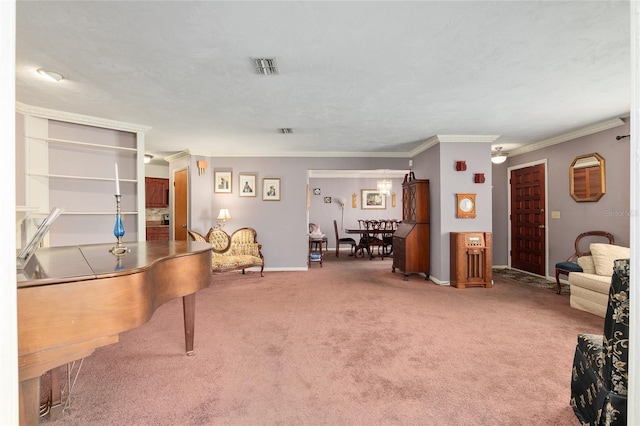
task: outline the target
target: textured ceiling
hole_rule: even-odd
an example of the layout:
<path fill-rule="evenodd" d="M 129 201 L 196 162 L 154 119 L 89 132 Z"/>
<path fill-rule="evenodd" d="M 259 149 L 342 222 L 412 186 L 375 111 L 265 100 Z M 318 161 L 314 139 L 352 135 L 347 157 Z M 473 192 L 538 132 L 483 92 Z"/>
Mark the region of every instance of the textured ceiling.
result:
<path fill-rule="evenodd" d="M 501 135 L 493 144 L 511 150 L 630 113 L 630 9 L 627 1 L 441 2 L 249 2 L 89 1 L 85 2 L 17 1 L 16 100 L 31 105 L 153 127 L 146 139 L 148 152 L 162 156 L 187 149 L 209 155 L 360 155 L 407 155 L 435 135 Z M 259 76 L 252 67 L 251 57 L 277 57 L 280 75 Z M 41 67 L 61 73 L 66 79 L 59 83 L 46 82 L 34 71 Z M 293 127 L 293 134 L 278 134 L 279 127 Z"/>

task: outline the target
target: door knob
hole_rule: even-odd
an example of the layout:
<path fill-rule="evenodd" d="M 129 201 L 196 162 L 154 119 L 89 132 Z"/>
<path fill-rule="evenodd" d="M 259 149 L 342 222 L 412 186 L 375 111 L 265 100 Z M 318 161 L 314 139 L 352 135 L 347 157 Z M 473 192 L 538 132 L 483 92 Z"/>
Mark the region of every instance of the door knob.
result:
<path fill-rule="evenodd" d="M 540 229 L 544 229 L 545 227 L 545 225 L 539 225 L 538 228 Z"/>

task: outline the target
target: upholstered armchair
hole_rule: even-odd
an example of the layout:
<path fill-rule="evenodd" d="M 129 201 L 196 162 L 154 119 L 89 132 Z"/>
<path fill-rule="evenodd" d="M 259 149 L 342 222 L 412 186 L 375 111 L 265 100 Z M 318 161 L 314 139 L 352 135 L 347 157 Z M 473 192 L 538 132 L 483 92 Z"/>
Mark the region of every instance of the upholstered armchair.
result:
<path fill-rule="evenodd" d="M 570 403 L 582 425 L 626 425 L 627 401 L 629 322 L 629 259 L 615 260 L 613 271 L 603 335 L 579 334 L 573 365 Z"/>

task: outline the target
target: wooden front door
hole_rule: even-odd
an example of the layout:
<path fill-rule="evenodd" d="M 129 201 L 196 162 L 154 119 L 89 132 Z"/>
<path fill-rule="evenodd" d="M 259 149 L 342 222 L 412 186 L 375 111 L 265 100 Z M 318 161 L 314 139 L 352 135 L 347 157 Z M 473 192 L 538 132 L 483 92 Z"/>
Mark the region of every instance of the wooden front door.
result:
<path fill-rule="evenodd" d="M 540 275 L 546 276 L 545 252 L 546 246 L 545 229 L 546 225 L 545 202 L 545 164 L 539 164 L 511 171 L 510 177 L 511 197 L 511 267 L 517 269 Z"/>
<path fill-rule="evenodd" d="M 187 221 L 188 203 L 187 193 L 188 183 L 188 169 L 180 170 L 174 173 L 174 209 L 175 213 L 174 228 L 174 240 L 187 240 L 187 229 L 188 225 Z"/>

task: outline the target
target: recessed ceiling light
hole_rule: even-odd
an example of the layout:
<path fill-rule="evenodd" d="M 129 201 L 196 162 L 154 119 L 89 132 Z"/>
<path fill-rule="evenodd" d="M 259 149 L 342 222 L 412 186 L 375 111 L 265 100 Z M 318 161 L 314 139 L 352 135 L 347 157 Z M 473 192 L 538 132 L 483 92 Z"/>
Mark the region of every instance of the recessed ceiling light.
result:
<path fill-rule="evenodd" d="M 60 81 L 64 78 L 62 74 L 53 71 L 49 71 L 41 68 L 36 71 L 40 74 L 40 75 L 52 81 L 58 82 Z"/>
<path fill-rule="evenodd" d="M 283 134 L 289 134 L 293 132 L 292 129 L 293 128 L 279 128 L 278 131 Z"/>
<path fill-rule="evenodd" d="M 255 66 L 258 73 L 264 75 L 268 75 L 279 74 L 279 70 L 278 70 L 275 57 L 270 58 L 252 58 Z"/>

